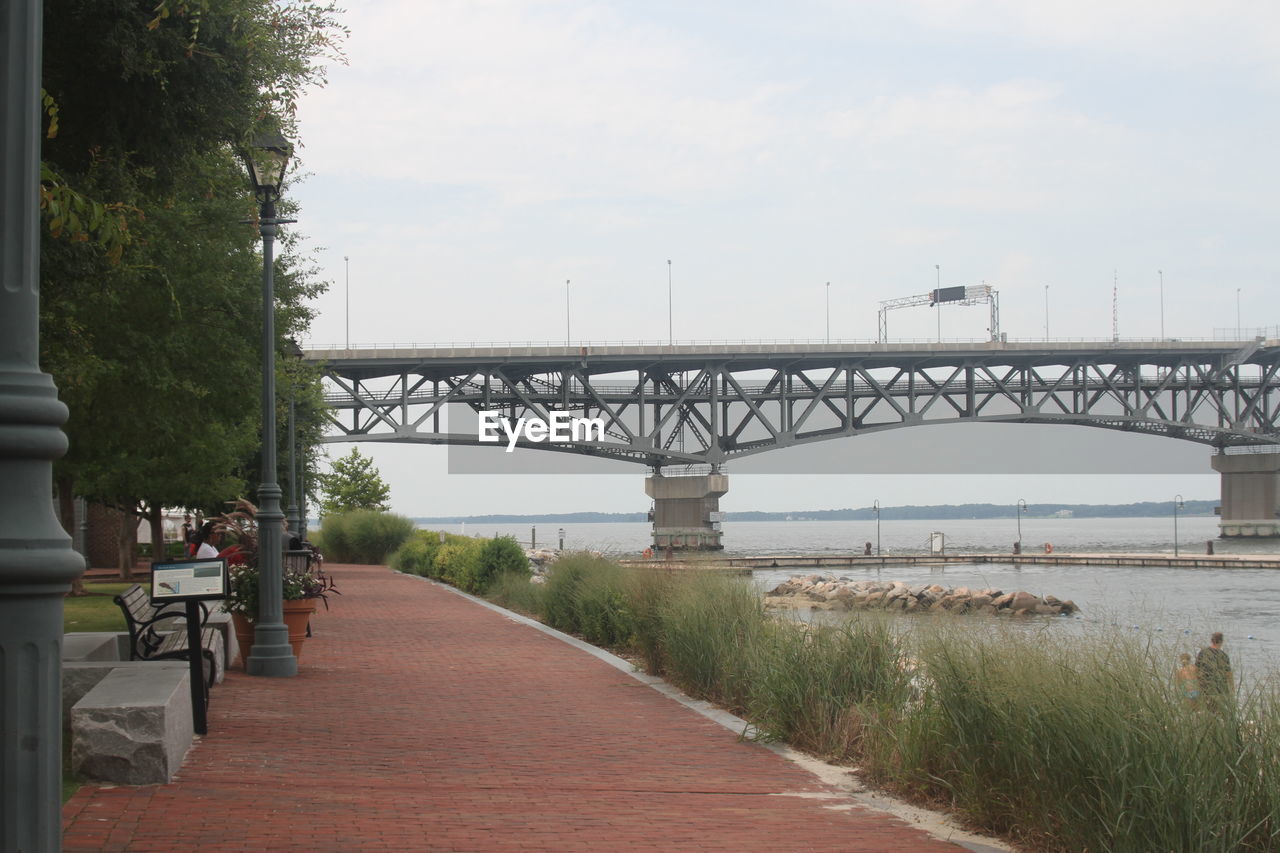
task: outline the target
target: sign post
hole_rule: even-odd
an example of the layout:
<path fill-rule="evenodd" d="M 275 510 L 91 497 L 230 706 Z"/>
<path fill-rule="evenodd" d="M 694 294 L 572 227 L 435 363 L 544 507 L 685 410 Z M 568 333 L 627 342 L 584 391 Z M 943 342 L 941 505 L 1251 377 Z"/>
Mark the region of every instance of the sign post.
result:
<path fill-rule="evenodd" d="M 226 599 L 229 584 L 227 561 L 221 558 L 153 564 L 150 597 L 152 606 L 159 608 L 171 603 L 184 603 L 185 610 L 194 733 L 207 735 L 207 709 L 208 699 L 204 673 L 202 648 L 203 602 Z"/>

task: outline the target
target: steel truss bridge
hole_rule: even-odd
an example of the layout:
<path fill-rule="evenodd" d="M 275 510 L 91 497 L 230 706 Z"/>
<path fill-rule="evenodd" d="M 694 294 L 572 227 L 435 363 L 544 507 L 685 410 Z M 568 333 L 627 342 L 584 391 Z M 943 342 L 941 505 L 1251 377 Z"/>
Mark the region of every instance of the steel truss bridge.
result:
<path fill-rule="evenodd" d="M 369 441 L 480 446 L 477 412 L 498 410 L 505 418 L 549 418 L 554 411 L 604 420 L 604 439 L 560 444 L 520 441 L 518 446 L 607 457 L 651 466 L 710 465 L 714 471 L 735 459 L 775 449 L 890 429 L 948 422 L 1074 424 L 1194 441 L 1221 449 L 1280 444 L 1280 339 L 1235 342 L 1172 341 L 790 344 L 626 345 L 361 348 L 308 350 L 304 357 L 324 366 L 331 429 L 326 442 Z"/>

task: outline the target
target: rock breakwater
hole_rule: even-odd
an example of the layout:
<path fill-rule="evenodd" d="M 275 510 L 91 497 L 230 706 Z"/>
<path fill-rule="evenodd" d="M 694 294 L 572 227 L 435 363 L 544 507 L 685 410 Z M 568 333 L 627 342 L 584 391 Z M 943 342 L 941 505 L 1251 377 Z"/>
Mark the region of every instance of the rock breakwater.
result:
<path fill-rule="evenodd" d="M 766 604 L 770 606 L 812 607 L 835 610 L 876 609 L 906 612 L 943 612 L 1021 617 L 1070 615 L 1079 609 L 1073 601 L 1059 599 L 1051 595 L 1041 597 L 1025 591 L 1006 592 L 995 588 L 944 587 L 937 584 L 909 585 L 900 581 L 855 580 L 814 574 L 789 579 L 766 594 Z"/>

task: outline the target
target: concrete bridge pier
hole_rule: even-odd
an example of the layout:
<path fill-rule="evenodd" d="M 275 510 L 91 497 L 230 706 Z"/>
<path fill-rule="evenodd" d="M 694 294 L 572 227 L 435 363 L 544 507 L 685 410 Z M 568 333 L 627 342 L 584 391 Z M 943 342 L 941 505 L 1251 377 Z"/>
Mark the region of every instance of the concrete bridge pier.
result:
<path fill-rule="evenodd" d="M 655 551 L 676 550 L 720 550 L 722 535 L 718 499 L 728 491 L 727 475 L 719 473 L 697 476 L 665 476 L 656 470 L 646 481 L 645 490 L 654 503 L 653 520 L 653 546 Z"/>
<path fill-rule="evenodd" d="M 1221 518 L 1219 523 L 1220 537 L 1280 537 L 1280 453 L 1219 454 L 1211 458 L 1212 467 L 1221 474 Z"/>

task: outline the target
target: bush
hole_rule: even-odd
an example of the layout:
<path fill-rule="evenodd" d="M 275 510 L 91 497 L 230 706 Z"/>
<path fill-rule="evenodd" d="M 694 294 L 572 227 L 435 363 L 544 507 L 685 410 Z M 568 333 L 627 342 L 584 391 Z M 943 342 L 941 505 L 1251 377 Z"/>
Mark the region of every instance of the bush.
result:
<path fill-rule="evenodd" d="M 485 590 L 501 575 L 511 573 L 527 580 L 530 575 L 529 561 L 522 547 L 511 536 L 502 536 L 485 541 L 479 555 L 479 583 L 481 591 Z"/>
<path fill-rule="evenodd" d="M 456 537 L 449 540 L 437 550 L 432 564 L 433 568 L 431 576 L 456 586 L 464 591 L 473 593 L 479 590 L 481 540 L 464 537 Z"/>
<path fill-rule="evenodd" d="M 338 562 L 373 564 L 383 564 L 414 532 L 414 525 L 412 521 L 402 516 L 368 510 L 358 510 L 340 515 L 328 515 L 323 520 L 322 533 L 326 558 Z"/>
<path fill-rule="evenodd" d="M 400 572 L 425 576 L 431 576 L 431 569 L 435 554 L 439 547 L 438 539 L 435 534 L 427 531 L 416 531 L 391 557 L 388 562 L 390 568 Z"/>

